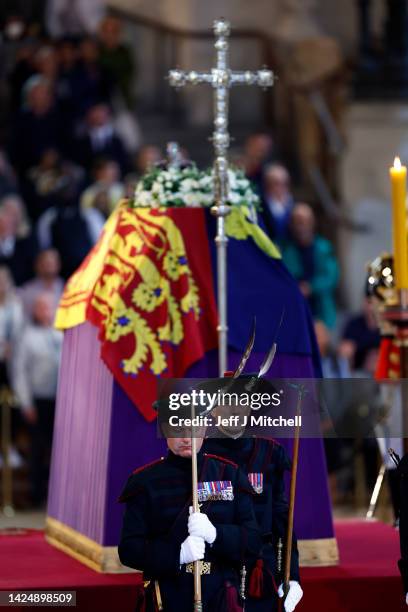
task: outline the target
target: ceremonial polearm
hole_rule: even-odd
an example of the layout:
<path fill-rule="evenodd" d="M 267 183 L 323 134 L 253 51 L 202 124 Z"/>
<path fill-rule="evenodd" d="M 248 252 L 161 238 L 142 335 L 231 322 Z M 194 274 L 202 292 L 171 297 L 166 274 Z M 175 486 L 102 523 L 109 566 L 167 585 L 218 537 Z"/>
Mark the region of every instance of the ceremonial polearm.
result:
<path fill-rule="evenodd" d="M 284 602 L 288 594 L 290 586 L 290 577 L 293 535 L 294 517 L 298 465 L 299 459 L 300 429 L 300 420 L 302 404 L 302 399 L 306 391 L 305 385 L 301 384 L 298 388 L 298 395 L 295 419 L 296 424 L 293 448 L 289 502 L 288 521 L 286 537 L 286 546 L 283 579 L 283 588 L 284 596 L 280 603 L 280 610 L 284 609 Z"/>
<path fill-rule="evenodd" d="M 197 449 L 196 430 L 193 425 L 192 430 L 191 446 L 192 460 L 192 509 L 194 513 L 200 512 L 198 497 L 198 477 L 197 454 Z M 201 575 L 202 563 L 200 560 L 194 562 L 194 606 L 193 608 L 194 612 L 202 612 L 203 609 L 202 602 Z M 192 422 L 194 422 L 195 414 L 194 404 L 191 404 L 191 414 Z"/>
<path fill-rule="evenodd" d="M 217 218 L 217 234 L 216 238 L 217 252 L 217 268 L 218 282 L 217 289 L 219 320 L 218 330 L 219 344 L 219 373 L 221 377 L 228 370 L 227 361 L 228 335 L 227 304 L 227 239 L 225 229 L 225 217 L 231 212 L 228 203 L 228 150 L 230 143 L 230 137 L 228 129 L 229 89 L 235 85 L 256 85 L 266 88 L 273 85 L 274 77 L 273 72 L 265 68 L 256 72 L 248 71 L 233 71 L 229 68 L 228 59 L 230 24 L 223 19 L 214 21 L 213 29 L 215 37 L 216 66 L 208 72 L 191 71 L 187 72 L 177 69 L 169 71 L 169 81 L 172 86 L 180 88 L 188 84 L 193 85 L 203 83 L 211 85 L 214 91 L 214 130 L 212 138 L 215 154 L 213 169 L 214 177 L 215 206 L 211 209 Z"/>

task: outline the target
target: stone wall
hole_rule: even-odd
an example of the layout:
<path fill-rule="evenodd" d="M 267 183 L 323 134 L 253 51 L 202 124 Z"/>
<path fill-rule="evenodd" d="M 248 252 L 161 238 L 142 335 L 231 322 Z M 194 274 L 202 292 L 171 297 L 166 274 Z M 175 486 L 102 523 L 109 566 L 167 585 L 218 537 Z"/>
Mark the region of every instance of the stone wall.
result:
<path fill-rule="evenodd" d="M 108 0 L 107 5 L 123 9 L 135 14 L 159 20 L 169 25 L 194 29 L 198 28 L 209 29 L 214 18 L 222 16 L 232 21 L 235 27 L 247 27 L 261 30 L 276 37 L 283 33 L 293 35 L 293 32 L 307 34 L 318 28 L 338 39 L 347 55 L 352 55 L 356 49 L 357 33 L 356 0 L 344 0 L 340 3 L 336 0 L 270 0 L 208 0 L 153 0 Z M 380 32 L 383 18 L 383 0 L 373 0 L 373 27 L 376 32 Z"/>

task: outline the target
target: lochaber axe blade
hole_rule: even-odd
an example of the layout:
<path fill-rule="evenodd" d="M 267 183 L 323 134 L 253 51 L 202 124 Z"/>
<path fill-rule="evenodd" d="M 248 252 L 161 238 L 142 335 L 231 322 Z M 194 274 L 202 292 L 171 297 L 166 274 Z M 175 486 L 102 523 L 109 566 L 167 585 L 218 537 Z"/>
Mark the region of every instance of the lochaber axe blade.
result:
<path fill-rule="evenodd" d="M 234 379 L 238 378 L 241 374 L 252 352 L 255 340 L 256 330 L 256 318 L 254 315 L 253 320 L 251 334 L 245 350 L 241 358 L 240 362 L 233 375 Z"/>
<path fill-rule="evenodd" d="M 391 448 L 388 451 L 388 452 L 390 456 L 397 468 L 398 468 L 399 464 L 401 460 L 398 454 Z"/>
<path fill-rule="evenodd" d="M 277 348 L 277 344 L 278 343 L 274 342 L 263 363 L 262 364 L 258 374 L 258 378 L 260 378 L 269 371 L 270 368 L 272 364 L 276 353 Z"/>
<path fill-rule="evenodd" d="M 274 340 L 272 345 L 263 362 L 260 367 L 259 373 L 258 374 L 258 378 L 260 378 L 266 374 L 269 370 L 272 364 L 276 354 L 277 348 L 277 340 L 280 329 L 284 318 L 285 312 L 285 307 L 283 307 L 280 319 L 274 335 Z"/>

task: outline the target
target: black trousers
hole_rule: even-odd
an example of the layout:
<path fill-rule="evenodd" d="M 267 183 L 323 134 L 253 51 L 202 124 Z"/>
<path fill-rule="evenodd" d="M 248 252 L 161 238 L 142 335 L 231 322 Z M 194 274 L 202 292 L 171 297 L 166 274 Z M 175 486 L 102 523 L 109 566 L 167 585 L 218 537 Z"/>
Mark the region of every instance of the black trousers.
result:
<path fill-rule="evenodd" d="M 40 399 L 36 398 L 34 402 L 37 412 L 37 422 L 31 425 L 31 445 L 30 468 L 30 480 L 32 501 L 34 505 L 42 504 L 46 499 L 47 494 L 50 462 L 55 409 L 55 399 Z"/>
<path fill-rule="evenodd" d="M 236 573 L 226 570 L 206 575 L 202 575 L 201 579 L 202 591 L 202 612 L 243 612 L 238 596 L 239 586 Z M 164 612 L 192 612 L 194 596 L 193 574 L 182 573 L 177 576 L 160 580 L 159 584 Z M 155 601 L 153 584 L 152 582 L 146 593 L 146 599 L 136 603 L 136 612 L 157 612 L 157 605 Z"/>

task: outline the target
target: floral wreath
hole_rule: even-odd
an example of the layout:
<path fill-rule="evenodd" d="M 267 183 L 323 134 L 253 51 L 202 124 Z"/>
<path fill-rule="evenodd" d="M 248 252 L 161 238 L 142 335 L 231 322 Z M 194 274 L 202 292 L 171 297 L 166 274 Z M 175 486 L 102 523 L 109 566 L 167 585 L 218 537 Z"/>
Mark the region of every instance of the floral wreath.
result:
<path fill-rule="evenodd" d="M 214 178 L 212 168 L 205 171 L 200 171 L 194 163 L 188 166 L 178 168 L 170 167 L 166 169 L 155 167 L 150 170 L 141 178 L 136 187 L 132 206 L 156 208 L 165 207 L 189 207 L 208 208 L 214 204 Z M 260 208 L 260 198 L 255 192 L 251 183 L 242 170 L 237 168 L 229 168 L 228 173 L 229 190 L 227 204 L 234 207 L 243 206 L 250 208 Z"/>

